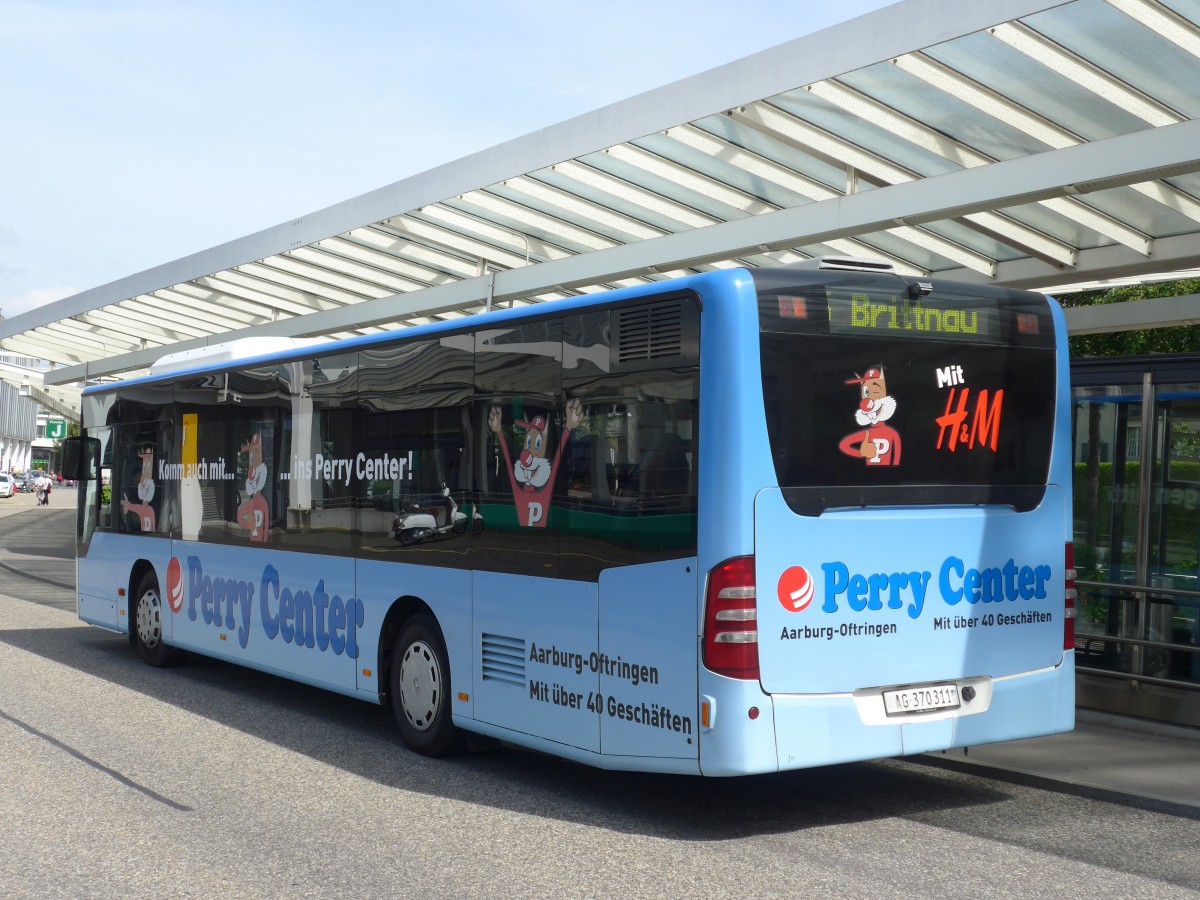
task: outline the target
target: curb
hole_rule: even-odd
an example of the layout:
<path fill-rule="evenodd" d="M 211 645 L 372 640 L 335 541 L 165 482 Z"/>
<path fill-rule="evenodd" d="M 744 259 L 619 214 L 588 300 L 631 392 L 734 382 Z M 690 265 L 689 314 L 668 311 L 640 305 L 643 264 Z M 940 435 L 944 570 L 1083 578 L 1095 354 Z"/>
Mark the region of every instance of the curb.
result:
<path fill-rule="evenodd" d="M 961 773 L 981 776 L 1008 783 L 1140 809 L 1147 811 L 1200 821 L 1200 806 L 1136 794 L 1082 783 L 1066 781 L 1015 770 L 1006 769 L 979 762 L 968 762 L 931 755 L 904 757 L 906 761 Z"/>
<path fill-rule="evenodd" d="M 75 592 L 76 586 L 74 583 L 65 583 L 45 576 L 39 575 L 21 570 L 0 559 L 0 568 L 1 568 L 21 577 L 34 580 L 54 586 L 70 590 Z"/>

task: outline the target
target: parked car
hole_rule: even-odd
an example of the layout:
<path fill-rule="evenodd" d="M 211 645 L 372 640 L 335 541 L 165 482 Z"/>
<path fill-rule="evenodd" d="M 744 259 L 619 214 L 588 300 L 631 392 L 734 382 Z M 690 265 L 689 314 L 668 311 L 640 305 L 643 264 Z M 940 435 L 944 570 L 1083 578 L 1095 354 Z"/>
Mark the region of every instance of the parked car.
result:
<path fill-rule="evenodd" d="M 0 473 L 0 498 L 8 498 L 13 496 L 16 491 L 16 484 L 13 478 L 9 475 L 4 473 Z"/>

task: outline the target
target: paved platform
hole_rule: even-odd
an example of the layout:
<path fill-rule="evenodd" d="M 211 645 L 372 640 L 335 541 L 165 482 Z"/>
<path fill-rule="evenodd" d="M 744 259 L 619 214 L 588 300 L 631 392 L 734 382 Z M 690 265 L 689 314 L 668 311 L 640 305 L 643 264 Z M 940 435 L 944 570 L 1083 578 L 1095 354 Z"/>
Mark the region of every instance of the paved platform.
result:
<path fill-rule="evenodd" d="M 1070 733 L 915 757 L 922 762 L 1063 791 L 1200 819 L 1200 730 L 1078 709 L 1076 729 Z M 19 528 L 2 529 L 10 538 L 0 546 L 0 586 L 7 574 L 32 578 L 43 587 L 72 591 L 75 580 L 72 531 L 76 516 L 67 512 L 75 503 L 75 491 L 67 489 L 53 493 L 51 509 L 37 508 L 30 493 L 0 500 L 0 520 L 19 514 Z"/>
<path fill-rule="evenodd" d="M 1200 729 L 1181 727 L 1078 708 L 1074 732 L 926 755 L 923 760 L 962 771 L 983 770 L 1005 779 L 1200 819 Z"/>

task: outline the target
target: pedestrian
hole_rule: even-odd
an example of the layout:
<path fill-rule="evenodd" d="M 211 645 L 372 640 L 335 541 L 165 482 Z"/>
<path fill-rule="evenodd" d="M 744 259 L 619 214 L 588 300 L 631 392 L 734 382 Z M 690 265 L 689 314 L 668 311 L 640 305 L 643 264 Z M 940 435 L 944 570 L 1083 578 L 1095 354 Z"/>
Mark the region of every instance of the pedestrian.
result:
<path fill-rule="evenodd" d="M 49 497 L 51 490 L 51 481 L 44 471 L 42 471 L 35 483 L 37 495 L 38 505 L 46 507 L 49 503 Z"/>

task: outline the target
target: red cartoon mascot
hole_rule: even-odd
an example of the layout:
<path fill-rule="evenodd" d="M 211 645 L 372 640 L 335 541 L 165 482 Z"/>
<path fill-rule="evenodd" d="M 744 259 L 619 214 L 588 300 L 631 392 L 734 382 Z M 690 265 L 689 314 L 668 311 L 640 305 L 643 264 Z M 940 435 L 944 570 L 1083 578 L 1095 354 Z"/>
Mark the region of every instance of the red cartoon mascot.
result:
<path fill-rule="evenodd" d="M 516 421 L 514 425 L 525 430 L 524 448 L 514 464 L 511 458 L 509 447 L 502 433 L 502 415 L 499 407 L 491 407 L 488 418 L 488 427 L 497 436 L 507 467 L 519 521 L 525 527 L 545 527 L 550 499 L 561 456 L 572 430 L 578 427 L 582 420 L 582 405 L 578 399 L 572 399 L 566 404 L 564 429 L 552 462 L 546 458 L 548 438 L 546 417 L 537 415 L 528 421 Z"/>
<path fill-rule="evenodd" d="M 256 433 L 241 448 L 241 452 L 247 452 L 249 457 L 246 485 L 247 500 L 239 507 L 237 514 L 238 525 L 250 533 L 250 541 L 265 542 L 268 538 L 269 508 L 263 493 L 268 477 L 267 467 L 263 459 L 263 451 L 260 435 Z"/>
<path fill-rule="evenodd" d="M 888 394 L 882 365 L 867 369 L 863 375 L 847 380 L 845 384 L 856 384 L 860 386 L 860 402 L 855 414 L 856 422 L 863 427 L 840 440 L 839 449 L 847 455 L 864 459 L 868 466 L 896 466 L 900 464 L 901 440 L 899 433 L 887 423 L 896 411 L 896 400 Z"/>
<path fill-rule="evenodd" d="M 136 488 L 139 504 L 133 504 L 125 497 L 120 498 L 122 513 L 134 513 L 139 523 L 139 529 L 143 532 L 154 532 L 156 528 L 156 515 L 151 503 L 155 494 L 155 484 L 153 478 L 153 468 L 154 452 L 153 447 L 147 446 L 137 454 L 142 463 L 142 470 Z"/>

